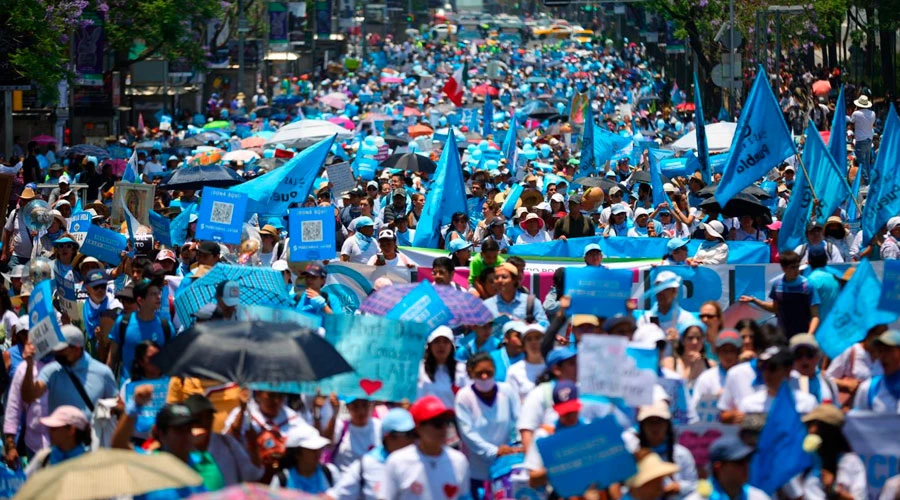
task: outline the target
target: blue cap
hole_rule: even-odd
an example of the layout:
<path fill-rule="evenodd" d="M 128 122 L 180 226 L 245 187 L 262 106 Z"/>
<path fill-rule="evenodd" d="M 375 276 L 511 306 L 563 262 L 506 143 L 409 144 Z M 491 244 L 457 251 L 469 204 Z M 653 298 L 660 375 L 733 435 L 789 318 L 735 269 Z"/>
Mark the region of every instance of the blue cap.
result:
<path fill-rule="evenodd" d="M 687 245 L 689 240 L 685 238 L 671 238 L 667 243 L 667 251 L 670 253 L 678 249 Z"/>
<path fill-rule="evenodd" d="M 412 431 L 415 427 L 415 423 L 411 414 L 406 410 L 402 408 L 392 408 L 381 421 L 382 433 L 384 435 L 394 432 L 407 432 Z"/>
<path fill-rule="evenodd" d="M 77 245 L 78 243 L 74 240 L 72 238 L 66 237 L 62 237 L 53 242 L 54 246 L 67 243 L 73 243 Z"/>
<path fill-rule="evenodd" d="M 108 283 L 110 281 L 105 272 L 101 270 L 91 270 L 86 274 L 84 281 L 87 287 L 93 287 L 99 285 Z"/>
<path fill-rule="evenodd" d="M 599 251 L 602 255 L 602 250 L 599 244 L 593 243 L 585 246 L 583 253 L 583 257 L 586 257 L 589 252 L 594 251 Z"/>
<path fill-rule="evenodd" d="M 558 348 L 554 348 L 548 355 L 546 359 L 546 365 L 551 368 L 563 362 L 576 356 L 577 352 L 574 350 L 567 347 L 560 347 Z"/>
<path fill-rule="evenodd" d="M 736 436 L 726 436 L 718 439 L 710 446 L 709 453 L 709 458 L 710 462 L 735 462 L 743 460 L 753 454 L 754 449 L 747 445 Z"/>
<path fill-rule="evenodd" d="M 677 326 L 677 330 L 682 337 L 689 328 L 694 326 L 699 327 L 704 334 L 706 333 L 707 329 L 706 325 L 696 317 L 690 314 L 690 317 L 684 321 L 678 322 Z"/>
<path fill-rule="evenodd" d="M 461 250 L 469 249 L 472 247 L 472 243 L 465 240 L 461 238 L 457 238 L 457 239 L 450 241 L 447 247 L 448 252 L 452 255 L 454 253 Z"/>
<path fill-rule="evenodd" d="M 374 220 L 367 216 L 362 216 L 356 219 L 355 229 L 357 229 L 368 226 L 374 226 Z"/>

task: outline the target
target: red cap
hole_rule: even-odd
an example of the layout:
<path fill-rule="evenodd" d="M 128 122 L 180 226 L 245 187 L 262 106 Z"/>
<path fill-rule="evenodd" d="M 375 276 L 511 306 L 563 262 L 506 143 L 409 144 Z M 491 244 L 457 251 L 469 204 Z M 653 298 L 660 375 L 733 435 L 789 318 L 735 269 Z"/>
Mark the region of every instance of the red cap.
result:
<path fill-rule="evenodd" d="M 428 395 L 418 400 L 412 405 L 409 410 L 417 426 L 422 423 L 439 417 L 450 416 L 454 416 L 454 410 L 448 409 L 438 397 L 432 395 Z"/>
<path fill-rule="evenodd" d="M 562 218 L 568 215 L 568 213 L 564 211 L 560 211 L 553 216 L 556 218 Z"/>

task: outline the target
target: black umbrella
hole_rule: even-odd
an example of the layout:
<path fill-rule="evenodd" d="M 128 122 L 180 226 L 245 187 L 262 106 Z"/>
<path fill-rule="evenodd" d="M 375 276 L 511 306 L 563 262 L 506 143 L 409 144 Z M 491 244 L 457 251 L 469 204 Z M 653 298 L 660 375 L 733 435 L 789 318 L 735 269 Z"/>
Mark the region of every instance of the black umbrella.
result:
<path fill-rule="evenodd" d="M 223 188 L 240 184 L 244 179 L 233 170 L 219 164 L 199 165 L 181 168 L 172 172 L 160 182 L 159 188 L 167 190 L 198 190 L 206 186 Z"/>
<path fill-rule="evenodd" d="M 434 173 L 436 170 L 436 163 L 429 158 L 415 153 L 405 153 L 403 154 L 394 154 L 390 156 L 381 163 L 381 166 L 387 168 L 394 168 L 404 170 L 411 172 L 421 172 Z"/>
<path fill-rule="evenodd" d="M 619 185 L 614 181 L 605 177 L 582 177 L 573 180 L 573 183 L 588 187 L 598 187 L 606 191 L 615 186 Z"/>
<path fill-rule="evenodd" d="M 408 145 L 410 141 L 409 138 L 406 138 L 391 134 L 384 135 L 385 142 L 390 146 L 395 148 Z"/>
<path fill-rule="evenodd" d="M 751 185 L 741 191 L 741 192 L 755 197 L 760 200 L 766 200 L 771 198 L 768 192 L 753 184 Z M 697 193 L 697 195 L 702 198 L 706 198 L 714 196 L 718 183 L 714 183 L 701 189 Z"/>
<path fill-rule="evenodd" d="M 79 144 L 68 149 L 67 153 L 71 155 L 94 156 L 100 161 L 110 158 L 111 156 L 109 152 L 101 147 L 89 144 Z"/>
<path fill-rule="evenodd" d="M 700 203 L 699 207 L 702 209 L 712 210 L 718 212 L 727 217 L 739 217 L 744 215 L 766 217 L 771 217 L 769 208 L 764 205 L 755 197 L 749 194 L 742 192 L 738 192 L 734 197 L 729 200 L 723 210 L 714 196 L 707 199 Z"/>
<path fill-rule="evenodd" d="M 236 382 L 243 385 L 251 383 L 275 383 L 319 380 L 338 374 L 352 371 L 351 367 L 330 343 L 313 331 L 291 323 L 247 322 L 217 321 L 197 324 L 189 330 L 173 338 L 152 361 L 164 372 L 171 375 L 196 377 L 226 382 Z"/>
<path fill-rule="evenodd" d="M 631 179 L 634 183 L 639 183 L 652 184 L 651 179 L 650 172 L 645 170 L 634 173 Z M 663 183 L 669 182 L 669 178 L 664 175 L 660 174 Z"/>
<path fill-rule="evenodd" d="M 226 139 L 227 138 L 218 133 L 206 131 L 207 132 L 201 132 L 195 135 L 182 140 L 179 144 L 179 146 L 193 148 L 206 145 L 210 142 L 216 143 Z"/>

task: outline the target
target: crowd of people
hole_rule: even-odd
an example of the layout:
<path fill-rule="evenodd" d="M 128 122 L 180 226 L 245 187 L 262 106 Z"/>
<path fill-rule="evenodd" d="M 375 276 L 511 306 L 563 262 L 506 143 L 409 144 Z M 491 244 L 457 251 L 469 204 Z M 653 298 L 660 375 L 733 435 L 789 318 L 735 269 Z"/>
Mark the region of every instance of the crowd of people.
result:
<path fill-rule="evenodd" d="M 318 317 L 348 312 L 326 289 L 329 261 L 414 270 L 419 266 L 401 247 L 412 246 L 434 189 L 432 172 L 379 167 L 369 179 L 357 171 L 357 186 L 341 193 L 324 177 L 297 206 L 334 207 L 335 257 L 298 265 L 291 258 L 287 217 L 256 218 L 239 246 L 195 239 L 199 217 L 193 214 L 171 244 L 122 253 L 120 263 L 106 263 L 80 252 L 84 242 L 69 225 L 74 214 L 90 213 L 91 223 L 128 235 L 128 224 L 112 223 L 112 201 L 118 176 L 115 161 L 28 144 L 23 158 L 12 155 L 0 171 L 15 176 L 0 258 L 7 271 L 0 293 L 0 330 L 3 334 L 4 460 L 8 470 L 34 474 L 103 447 L 174 455 L 202 476 L 202 485 L 148 492 L 139 498 L 178 498 L 252 481 L 336 500 L 370 499 L 504 498 L 526 489 L 537 497 L 558 498 L 539 441 L 611 415 L 637 465 L 631 477 L 587 488 L 583 498 L 747 498 L 753 500 L 771 496 L 750 484 L 750 462 L 776 395 L 787 385 L 809 435 L 820 438 L 812 466 L 779 487 L 776 497 L 863 499 L 869 495 L 865 465 L 841 430 L 850 411 L 897 415 L 900 401 L 900 333 L 885 324 L 871 325 L 861 341 L 829 360 L 815 336 L 846 282 L 826 270 L 828 265 L 900 258 L 900 217 L 892 217 L 871 242 L 864 243 L 851 199 L 821 221 L 814 217 L 805 226 L 805 242 L 790 250 L 778 246 L 778 233 L 801 166 L 793 156 L 769 173 L 771 194 L 757 197 L 759 212 L 724 215 L 718 204 L 703 203 L 720 174 L 707 181 L 698 171 L 667 179 L 662 188 L 671 202 L 655 203 L 649 174 L 652 152 L 698 126 L 690 113 L 675 106 L 685 98 L 653 68 L 642 44 L 529 48 L 508 46 L 511 63 L 486 96 L 472 92 L 485 78 L 494 52 L 444 43 L 388 41 L 383 48 L 386 68 L 372 67 L 328 81 L 286 80 L 269 99 L 262 90 L 255 103 L 289 102 L 282 120 L 344 117 L 357 126 L 355 137 L 333 148 L 329 165 L 354 156 L 368 136 L 382 138 L 416 125 L 458 128 L 471 144 L 461 144 L 465 207 L 441 229 L 431 271 L 432 283 L 478 297 L 495 319 L 484 324 L 434 328 L 423 347 L 415 397 L 402 401 L 381 401 L 334 394 L 285 394 L 162 372 L 153 358 L 188 327 L 176 313 L 173 300 L 221 263 L 266 267 L 281 272 L 296 310 Z M 604 316 L 571 313 L 572 298 L 566 294 L 566 268 L 604 266 L 603 248 L 595 241 L 583 247 L 582 262 L 558 268 L 548 293 L 535 295 L 524 278 L 529 257 L 512 250 L 516 246 L 586 238 L 665 238 L 665 255 L 652 255 L 662 267 L 727 265 L 732 241 L 764 244 L 782 271 L 762 296 L 740 296 L 738 300 L 774 314 L 771 321 L 744 319 L 727 328 L 718 300 L 689 311 L 679 303 L 687 292 L 677 273 L 656 273 L 645 311 L 629 300 L 627 313 Z M 579 343 L 591 335 L 624 337 L 633 346 L 657 351 L 653 404 L 631 407 L 618 400 L 579 397 Z M 859 176 L 865 194 L 878 150 L 880 124 L 866 89 L 852 90 L 853 109 L 833 109 L 835 93 L 811 108 L 796 99 L 811 94 L 812 76 L 781 83 L 782 110 L 789 121 L 801 120 L 798 145 L 809 117 L 825 131 L 835 117 L 848 121 L 848 182 Z M 111 149 L 154 143 L 132 157 L 140 181 L 157 185 L 152 210 L 171 220 L 199 205 L 202 191 L 165 189 L 165 174 L 185 166 L 194 152 L 178 146 L 198 130 L 178 122 L 109 139 Z M 584 91 L 599 125 L 633 146 L 610 157 L 598 173 L 581 164 L 571 99 Z M 28 308 L 32 292 L 41 279 L 53 279 L 62 340 L 40 359 L 29 332 L 36 326 Z M 230 107 L 216 104 L 202 120 L 229 119 L 233 128 L 205 146 L 240 151 L 241 134 L 272 131 L 282 123 L 256 116 L 236 99 Z M 676 439 L 677 426 L 696 422 L 704 411 L 739 431 L 710 443 L 705 466 Z M 495 114 L 463 123 L 444 88 L 459 66 L 473 78 L 464 92 L 468 100 L 492 99 Z M 219 282 L 212 302 L 194 314 L 194 321 L 240 321 L 245 317 L 238 283 Z M 273 171 L 275 147 L 258 146 L 263 158 L 223 162 L 246 179 Z M 428 135 L 391 143 L 394 150 L 439 159 L 447 140 Z M 519 155 L 483 159 L 499 149 L 514 118 L 523 123 L 511 146 Z M 169 380 L 165 404 L 153 418 L 144 416 L 159 380 Z M 25 209 L 43 199 L 53 222 L 37 229 Z M 535 100 L 547 103 L 548 115 L 518 113 Z M 340 110 L 321 99 L 335 91 L 348 96 Z M 502 210 L 515 186 L 523 192 L 510 214 Z M 73 309 L 62 305 L 67 282 L 76 290 Z M 417 77 L 384 81 L 384 69 Z M 592 188 L 574 180 L 589 176 L 599 182 Z M 886 486 L 881 498 L 895 499 L 897 490 Z"/>

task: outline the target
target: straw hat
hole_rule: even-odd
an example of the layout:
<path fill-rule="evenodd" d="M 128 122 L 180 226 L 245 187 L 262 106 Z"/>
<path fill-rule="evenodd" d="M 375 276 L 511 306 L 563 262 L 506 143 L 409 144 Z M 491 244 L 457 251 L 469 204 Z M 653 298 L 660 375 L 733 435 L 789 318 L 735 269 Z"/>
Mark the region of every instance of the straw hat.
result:
<path fill-rule="evenodd" d="M 672 475 L 679 470 L 679 466 L 675 464 L 663 461 L 656 453 L 650 453 L 637 463 L 637 473 L 626 481 L 626 485 L 630 488 L 636 488 L 644 485 L 656 479 Z"/>
<path fill-rule="evenodd" d="M 872 107 L 872 104 L 867 95 L 862 95 L 854 101 L 854 105 L 858 107 L 858 108 L 867 109 Z"/>
<path fill-rule="evenodd" d="M 33 189 L 29 188 L 25 188 L 20 196 L 21 201 L 22 200 L 30 200 L 35 199 L 36 195 Z"/>

